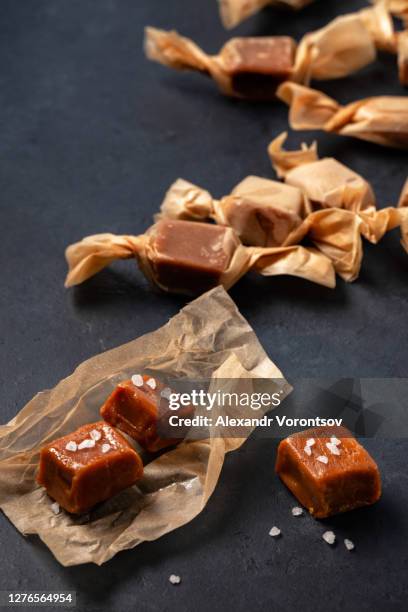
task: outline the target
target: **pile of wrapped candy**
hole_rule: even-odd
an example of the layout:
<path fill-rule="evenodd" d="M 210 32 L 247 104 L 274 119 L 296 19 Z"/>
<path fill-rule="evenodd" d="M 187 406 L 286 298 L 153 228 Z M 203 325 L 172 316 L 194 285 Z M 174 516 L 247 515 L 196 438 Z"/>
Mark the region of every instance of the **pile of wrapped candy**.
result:
<path fill-rule="evenodd" d="M 363 238 L 375 244 L 391 229 L 400 227 L 402 247 L 408 251 L 408 181 L 403 185 L 400 200 L 378 210 L 374 190 L 363 177 L 333 158 L 319 159 L 316 142 L 297 151 L 284 151 L 285 133 L 272 140 L 268 150 L 272 164 L 281 182 L 254 176 L 245 177 L 229 194 L 216 199 L 204 189 L 179 178 L 169 189 L 152 226 L 141 236 L 102 234 L 90 236 L 67 248 L 66 254 L 69 267 L 66 286 L 82 283 L 115 260 L 136 258 L 143 273 L 164 291 L 199 294 L 219 284 L 229 288 L 251 269 L 265 276 L 292 275 L 329 287 L 335 287 L 336 273 L 348 282 L 358 278 L 363 255 Z M 307 34 L 298 42 L 288 36 L 233 38 L 215 55 L 208 55 L 193 42 L 175 32 L 146 27 L 145 50 L 149 58 L 174 69 L 197 71 L 213 79 L 224 94 L 245 99 L 279 99 L 290 105 L 289 122 L 293 129 L 324 131 L 357 138 L 391 147 L 408 148 L 408 98 L 403 96 L 381 96 L 362 99 L 345 106 L 309 86 L 312 81 L 334 79 L 349 75 L 375 61 L 378 50 L 395 55 L 401 84 L 408 85 L 408 29 L 396 30 L 395 16 L 405 27 L 408 23 L 408 2 L 404 0 L 381 0 L 362 10 L 338 17 L 321 29 Z M 230 28 L 273 1 L 269 0 L 220 0 L 220 9 L 224 24 Z M 292 0 L 285 3 L 299 9 L 309 2 Z"/>

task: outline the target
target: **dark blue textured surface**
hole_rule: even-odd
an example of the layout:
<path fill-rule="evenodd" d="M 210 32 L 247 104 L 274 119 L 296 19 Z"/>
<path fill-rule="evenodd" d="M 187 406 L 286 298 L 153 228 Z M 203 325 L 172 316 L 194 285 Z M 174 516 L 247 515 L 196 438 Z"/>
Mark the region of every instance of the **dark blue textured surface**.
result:
<path fill-rule="evenodd" d="M 205 187 L 219 197 L 250 173 L 273 177 L 265 147 L 273 136 L 287 128 L 287 108 L 279 103 L 250 105 L 221 97 L 212 83 L 198 75 L 173 73 L 146 61 L 141 50 L 144 24 L 177 29 L 214 53 L 228 37 L 219 23 L 215 0 L 41 0 L 21 2 L 2 0 L 0 7 L 0 209 L 2 280 L 0 295 L 0 421 L 7 421 L 40 389 L 51 387 L 88 357 L 159 327 L 178 311 L 184 299 L 153 292 L 132 263 L 121 262 L 75 291 L 64 292 L 64 246 L 88 234 L 106 231 L 137 234 L 145 231 L 169 184 L 180 176 Z M 332 550 L 319 539 L 324 526 L 307 517 L 296 520 L 289 515 L 293 500 L 272 473 L 276 442 L 253 440 L 228 459 L 219 486 L 204 513 L 188 526 L 155 542 L 121 554 L 104 567 L 60 568 L 40 542 L 23 539 L 3 517 L 0 522 L 2 546 L 0 589 L 77 589 L 80 610 L 294 610 L 406 610 L 408 558 L 406 442 L 369 443 L 384 472 L 384 500 L 376 507 L 330 521 L 339 536 L 354 538 L 358 549 L 350 555 L 341 545 Z M 361 278 L 351 286 L 340 281 L 334 292 L 291 278 L 264 279 L 250 275 L 232 289 L 232 296 L 259 335 L 268 353 L 288 376 L 407 376 L 407 258 L 399 244 L 398 232 L 391 233 L 378 247 L 366 246 Z M 336 157 L 372 181 L 381 206 L 395 203 L 407 173 L 407 153 L 319 133 L 319 153 Z M 297 15 L 269 9 L 233 31 L 243 34 L 302 34 L 320 26 L 339 13 L 362 7 L 365 2 L 321 0 Z M 343 102 L 381 93 L 404 94 L 397 80 L 394 58 L 384 57 L 352 78 L 320 85 L 326 91 Z M 278 542 L 267 536 L 273 523 L 280 526 L 284 535 Z M 169 573 L 179 573 L 184 580 L 178 588 L 167 583 Z M 291 134 L 290 146 L 314 134 Z"/>

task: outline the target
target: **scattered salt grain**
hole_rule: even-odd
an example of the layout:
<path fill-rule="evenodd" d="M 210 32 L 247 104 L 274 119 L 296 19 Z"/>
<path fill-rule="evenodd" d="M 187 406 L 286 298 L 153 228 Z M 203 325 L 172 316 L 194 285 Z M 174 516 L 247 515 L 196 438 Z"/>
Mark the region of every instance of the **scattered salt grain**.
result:
<path fill-rule="evenodd" d="M 346 538 L 345 540 L 344 538 L 344 544 L 346 548 L 348 551 L 352 551 L 355 547 L 354 543 L 350 540 Z"/>
<path fill-rule="evenodd" d="M 328 464 L 328 460 L 327 456 L 321 455 L 322 456 L 318 456 L 317 459 L 320 462 L 324 464 Z"/>
<path fill-rule="evenodd" d="M 313 455 L 312 454 L 312 452 L 311 447 L 306 445 L 304 448 L 304 452 L 309 456 Z"/>
<path fill-rule="evenodd" d="M 135 385 L 137 387 L 142 387 L 144 383 L 143 378 L 141 375 L 138 374 L 131 376 L 131 380 L 134 386 Z"/>
<path fill-rule="evenodd" d="M 109 444 L 103 444 L 101 449 L 104 454 L 110 451 L 111 447 Z"/>
<path fill-rule="evenodd" d="M 70 441 L 66 444 L 65 448 L 67 451 L 74 452 L 77 450 L 77 443 L 74 441 Z"/>
<path fill-rule="evenodd" d="M 291 511 L 293 516 L 296 517 L 301 516 L 303 513 L 303 509 L 299 507 L 293 507 Z"/>
<path fill-rule="evenodd" d="M 330 441 L 332 444 L 337 446 L 341 444 L 341 440 L 338 439 L 334 436 L 333 435 L 330 439 Z"/>
<path fill-rule="evenodd" d="M 160 396 L 166 399 L 170 399 L 171 393 L 172 393 L 170 388 L 168 387 L 166 387 L 161 391 Z"/>
<path fill-rule="evenodd" d="M 336 455 L 340 455 L 341 453 L 341 452 L 337 445 L 331 442 L 329 442 L 325 444 L 327 445 L 326 446 L 329 450 L 331 454 Z"/>
<path fill-rule="evenodd" d="M 157 384 L 154 378 L 149 378 L 146 383 L 152 390 L 156 389 Z"/>
<path fill-rule="evenodd" d="M 56 515 L 58 515 L 60 511 L 60 507 L 58 503 L 56 502 L 55 502 L 51 504 L 51 508 L 52 512 Z"/>
<path fill-rule="evenodd" d="M 322 537 L 325 542 L 330 545 L 332 545 L 335 543 L 336 537 L 333 531 L 325 531 Z"/>
<path fill-rule="evenodd" d="M 181 583 L 181 577 L 173 574 L 169 576 L 169 582 L 174 585 L 177 585 Z"/>
<path fill-rule="evenodd" d="M 94 430 L 91 431 L 90 434 L 91 439 L 95 441 L 99 441 L 101 439 L 102 435 L 100 431 L 94 429 Z"/>
<path fill-rule="evenodd" d="M 275 527 L 272 527 L 269 533 L 270 536 L 275 537 L 279 537 L 281 535 L 281 531 L 278 527 L 274 526 Z"/>
<path fill-rule="evenodd" d="M 78 445 L 78 449 L 81 450 L 87 448 L 93 448 L 95 445 L 95 440 L 91 439 L 85 439 Z"/>
<path fill-rule="evenodd" d="M 306 445 L 307 447 L 311 447 L 311 446 L 315 445 L 315 439 L 313 438 L 311 438 L 306 441 Z"/>

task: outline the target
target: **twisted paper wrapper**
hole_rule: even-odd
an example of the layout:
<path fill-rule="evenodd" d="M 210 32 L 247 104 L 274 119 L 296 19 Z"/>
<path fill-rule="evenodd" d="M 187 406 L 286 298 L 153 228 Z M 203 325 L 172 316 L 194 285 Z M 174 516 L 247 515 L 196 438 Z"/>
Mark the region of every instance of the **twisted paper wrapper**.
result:
<path fill-rule="evenodd" d="M 379 3 L 374 7 L 338 17 L 321 29 L 304 36 L 297 47 L 293 68 L 288 75 L 289 80 L 297 83 L 308 84 L 312 80 L 326 80 L 344 77 L 357 71 L 375 60 L 377 49 L 385 50 L 392 53 L 400 52 L 400 74 L 402 79 L 406 73 L 406 39 L 403 34 L 399 39 L 394 30 L 393 22 L 384 3 Z M 200 72 L 209 76 L 216 82 L 223 94 L 235 97 L 252 97 L 248 92 L 236 91 L 233 80 L 233 69 L 236 65 L 239 54 L 236 46 L 246 40 L 248 44 L 261 41 L 272 41 L 275 37 L 238 39 L 231 39 L 217 55 L 209 55 L 191 40 L 180 35 L 174 31 L 166 31 L 148 27 L 145 34 L 145 51 L 148 58 L 176 70 L 191 70 Z M 260 95 L 255 93 L 253 97 Z"/>
<path fill-rule="evenodd" d="M 209 192 L 181 179 L 175 182 L 168 191 L 161 208 L 160 217 L 196 220 L 212 220 L 221 225 L 232 227 L 246 244 L 272 244 L 284 247 L 299 245 L 306 237 L 325 256 L 330 259 L 336 272 L 345 280 L 350 282 L 357 278 L 361 265 L 362 257 L 362 247 L 360 233 L 361 220 L 349 210 L 332 209 L 313 211 L 308 196 L 296 186 L 292 186 L 250 175 L 235 187 L 230 195 L 218 200 L 213 199 Z"/>
<path fill-rule="evenodd" d="M 381 4 L 385 3 L 386 6 L 391 13 L 396 16 L 403 20 L 406 26 L 408 26 L 408 0 L 372 0 L 374 4 Z"/>
<path fill-rule="evenodd" d="M 322 92 L 293 83 L 287 82 L 280 86 L 277 92 L 277 96 L 289 105 L 289 123 L 292 128 L 298 130 L 319 130 L 356 138 L 395 148 L 408 148 L 408 97 L 390 96 L 381 96 L 364 99 L 343 106 Z"/>
<path fill-rule="evenodd" d="M 229 29 L 236 27 L 240 23 L 265 7 L 269 5 L 285 5 L 293 9 L 300 9 L 314 1 L 312 0 L 218 0 L 219 4 L 221 18 L 225 27 Z"/>
<path fill-rule="evenodd" d="M 223 249 L 231 254 L 228 266 L 220 278 L 220 284 L 227 290 L 252 268 L 264 276 L 293 275 L 331 288 L 335 286 L 335 273 L 330 259 L 315 249 L 292 244 L 284 246 L 267 248 L 257 247 L 246 247 L 241 244 L 237 235 L 230 227 L 226 229 Z M 146 277 L 165 291 L 173 292 L 182 290 L 161 283 L 158 279 L 155 269 L 157 254 L 155 243 L 155 236 L 160 225 L 160 221 L 141 236 L 117 236 L 109 233 L 90 236 L 67 248 L 66 254 L 69 270 L 65 284 L 66 288 L 80 284 L 100 271 L 116 260 L 135 258 Z M 190 293 L 187 287 L 183 293 Z"/>
<path fill-rule="evenodd" d="M 356 219 L 355 224 L 362 236 L 374 244 L 378 243 L 385 233 L 397 227 L 401 228 L 403 246 L 408 252 L 408 235 L 407 231 L 408 213 L 408 180 L 404 186 L 397 207 L 389 207 L 378 210 L 376 206 L 376 199 L 370 184 L 362 177 L 333 158 L 318 159 L 316 143 L 309 147 L 304 143 L 300 150 L 286 151 L 283 147 L 287 134 L 283 133 L 272 141 L 268 150 L 273 166 L 280 177 L 284 179 L 287 184 L 298 187 L 309 200 L 313 208 L 330 209 L 336 208 L 350 212 Z"/>

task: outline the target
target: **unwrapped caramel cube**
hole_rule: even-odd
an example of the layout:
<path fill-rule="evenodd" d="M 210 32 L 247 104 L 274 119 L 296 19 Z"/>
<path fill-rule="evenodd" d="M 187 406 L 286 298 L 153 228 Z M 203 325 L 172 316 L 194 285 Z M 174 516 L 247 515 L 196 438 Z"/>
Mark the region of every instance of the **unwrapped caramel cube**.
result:
<path fill-rule="evenodd" d="M 165 434 L 169 431 L 168 419 L 171 413 L 169 407 L 169 398 L 172 391 L 155 378 L 145 375 L 144 376 L 136 374 L 132 378 L 119 384 L 109 397 L 101 409 L 101 415 L 104 420 L 127 434 L 135 440 L 146 450 L 150 452 L 155 452 L 161 449 L 179 442 L 182 436 L 182 430 L 177 430 L 181 433 L 179 438 L 161 436 L 160 433 Z M 182 413 L 191 413 L 192 407 L 184 408 Z"/>
<path fill-rule="evenodd" d="M 40 465 L 37 480 L 46 490 L 49 496 L 58 502 L 58 504 L 70 513 L 79 514 L 89 511 L 92 507 L 136 483 L 143 476 L 143 465 L 140 457 L 122 435 L 114 430 L 108 423 L 102 421 L 82 426 L 72 433 L 56 440 L 42 449 L 40 455 Z"/>
<path fill-rule="evenodd" d="M 289 78 L 294 65 L 296 45 L 295 39 L 285 36 L 278 36 L 274 37 L 259 37 L 233 38 L 224 46 L 220 54 L 226 72 L 232 79 L 232 88 L 234 92 L 245 97 L 250 97 L 258 99 L 269 99 L 274 97 L 277 87 Z"/>
<path fill-rule="evenodd" d="M 367 451 L 363 448 L 345 427 L 319 427 L 292 435 L 282 441 L 279 445 L 275 471 L 298 500 L 315 518 L 323 518 L 372 504 L 381 497 L 381 481 L 378 467 Z"/>
<path fill-rule="evenodd" d="M 220 284 L 220 278 L 228 267 L 232 256 L 238 243 L 236 236 L 230 228 L 208 224 L 177 220 L 178 221 L 164 219 L 158 222 L 154 227 L 151 246 L 151 266 L 155 282 L 165 288 L 171 287 L 172 291 L 188 292 L 194 294 L 204 292 Z"/>

